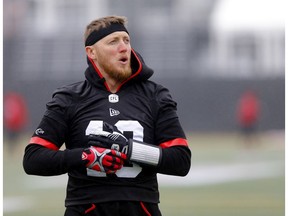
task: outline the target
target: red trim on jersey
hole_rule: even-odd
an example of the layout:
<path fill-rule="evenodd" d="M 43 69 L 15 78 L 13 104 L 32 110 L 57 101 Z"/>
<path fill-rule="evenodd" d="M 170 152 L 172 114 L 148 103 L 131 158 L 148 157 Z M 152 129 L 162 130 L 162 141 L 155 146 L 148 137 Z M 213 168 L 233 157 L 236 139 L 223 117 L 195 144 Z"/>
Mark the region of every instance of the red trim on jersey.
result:
<path fill-rule="evenodd" d="M 137 61 L 138 61 L 139 67 L 137 71 L 128 78 L 128 79 L 121 83 L 119 87 L 118 87 L 116 92 L 118 92 L 123 85 L 124 84 L 128 81 L 130 80 L 136 76 L 141 72 L 142 68 L 143 67 L 141 62 L 137 55 L 133 49 L 131 49 L 131 51 L 134 55 L 135 56 Z"/>
<path fill-rule="evenodd" d="M 85 209 L 85 214 L 87 214 L 92 211 L 96 208 L 96 205 L 94 204 L 92 204 L 92 206 L 86 210 Z"/>
<path fill-rule="evenodd" d="M 117 93 L 123 85 L 124 84 L 128 81 L 136 76 L 141 72 L 142 68 L 143 67 L 141 62 L 137 55 L 133 49 L 131 49 L 131 53 L 133 53 L 135 57 L 138 62 L 139 66 L 138 70 L 134 73 L 126 80 L 120 84 L 116 91 Z M 88 57 L 89 60 L 92 64 L 95 70 L 101 79 L 103 78 L 103 76 L 94 62 L 93 59 L 92 59 Z M 104 84 L 106 88 L 110 93 L 111 91 L 107 83 L 108 82 L 104 82 Z"/>
<path fill-rule="evenodd" d="M 89 60 L 92 64 L 95 70 L 101 79 L 103 78 L 103 76 L 98 68 L 92 59 L 88 57 Z M 110 89 L 106 81 L 105 80 L 104 84 L 107 90 L 110 92 Z"/>
<path fill-rule="evenodd" d="M 142 208 L 146 214 L 148 216 L 152 216 L 145 206 L 143 202 L 140 202 L 140 204 Z"/>
<path fill-rule="evenodd" d="M 186 139 L 181 138 L 177 138 L 172 140 L 171 140 L 160 144 L 160 147 L 165 148 L 167 148 L 175 146 L 188 146 L 188 143 Z"/>
<path fill-rule="evenodd" d="M 42 138 L 38 137 L 33 137 L 30 139 L 30 143 L 37 144 L 52 150 L 59 150 L 59 148 L 54 144 L 53 143 L 46 140 Z"/>

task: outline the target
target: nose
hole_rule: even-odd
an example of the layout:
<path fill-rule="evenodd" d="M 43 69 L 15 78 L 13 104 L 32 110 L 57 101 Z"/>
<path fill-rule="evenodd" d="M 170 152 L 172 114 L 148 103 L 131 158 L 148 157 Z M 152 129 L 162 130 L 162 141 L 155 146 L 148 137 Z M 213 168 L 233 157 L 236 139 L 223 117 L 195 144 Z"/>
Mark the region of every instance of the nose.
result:
<path fill-rule="evenodd" d="M 119 44 L 119 48 L 118 46 L 119 52 L 127 52 L 130 46 L 130 44 L 124 41 L 121 41 Z"/>

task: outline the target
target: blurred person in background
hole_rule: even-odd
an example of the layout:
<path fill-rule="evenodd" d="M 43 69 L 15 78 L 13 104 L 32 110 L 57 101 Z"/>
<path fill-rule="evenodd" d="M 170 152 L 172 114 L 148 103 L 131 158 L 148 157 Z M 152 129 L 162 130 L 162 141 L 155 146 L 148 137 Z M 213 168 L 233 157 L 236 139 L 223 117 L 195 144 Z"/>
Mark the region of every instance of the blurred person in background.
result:
<path fill-rule="evenodd" d="M 252 144 L 255 144 L 256 140 L 256 136 L 257 124 L 259 120 L 260 114 L 260 101 L 255 91 L 249 89 L 249 90 L 244 91 L 240 97 L 237 106 L 236 114 L 238 124 L 241 130 L 242 135 L 244 139 L 244 143 L 247 147 L 251 147 Z"/>
<path fill-rule="evenodd" d="M 59 88 L 54 92 L 52 100 L 47 103 L 47 109 L 40 123 L 25 150 L 23 165 L 27 174 L 46 176 L 60 175 L 65 173 L 69 175 L 65 204 L 66 208 L 65 216 L 95 215 L 99 216 L 142 215 L 150 215 L 157 216 L 161 215 L 158 205 L 159 201 L 159 195 L 157 179 L 157 173 L 180 176 L 185 176 L 189 172 L 191 163 L 191 153 L 185 135 L 178 118 L 176 110 L 177 105 L 171 97 L 168 89 L 149 80 L 154 72 L 144 62 L 141 56 L 131 48 L 130 36 L 126 27 L 127 21 L 126 17 L 114 16 L 109 16 L 92 21 L 86 28 L 84 35 L 88 66 L 85 72 L 86 80 Z M 65 142 L 66 150 L 59 150 Z"/>
<path fill-rule="evenodd" d="M 17 92 L 12 92 L 12 91 L 5 94 L 4 93 L 3 110 L 3 120 L 5 135 L 6 140 L 7 138 L 8 144 L 8 148 L 10 152 L 15 148 L 15 144 L 17 143 L 17 139 L 19 135 L 23 132 L 27 124 L 28 120 L 28 111 L 27 107 L 26 102 L 22 95 Z"/>

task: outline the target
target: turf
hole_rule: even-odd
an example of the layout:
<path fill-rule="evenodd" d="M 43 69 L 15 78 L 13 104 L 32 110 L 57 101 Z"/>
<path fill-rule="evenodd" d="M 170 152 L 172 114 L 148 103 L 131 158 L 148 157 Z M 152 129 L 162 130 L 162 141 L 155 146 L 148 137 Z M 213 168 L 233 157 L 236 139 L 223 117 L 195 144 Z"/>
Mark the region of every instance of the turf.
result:
<path fill-rule="evenodd" d="M 285 156 L 284 145 L 284 133 L 260 133 L 256 142 L 250 146 L 246 146 L 243 141 L 237 134 L 229 133 L 189 134 L 188 138 L 190 146 L 193 152 L 192 167 L 191 172 L 202 165 L 210 166 L 209 165 L 242 163 L 243 162 L 248 163 L 257 161 L 268 162 L 276 162 L 280 164 L 279 167 L 280 173 L 274 176 L 252 179 L 240 179 L 235 181 L 210 184 L 196 184 L 189 186 L 172 186 L 160 185 L 161 201 L 160 206 L 163 216 L 251 216 L 280 216 L 284 215 L 285 186 L 284 167 Z M 21 216 L 25 215 L 34 216 L 63 215 L 64 210 L 65 186 L 66 180 L 64 176 L 60 177 L 45 177 L 29 176 L 25 174 L 22 168 L 22 160 L 25 144 L 29 139 L 24 136 L 19 138 L 19 142 L 12 152 L 9 152 L 7 148 L 8 143 L 4 142 L 3 154 L 4 166 L 3 174 L 4 192 L 4 216 Z M 39 182 L 36 186 L 35 182 Z"/>

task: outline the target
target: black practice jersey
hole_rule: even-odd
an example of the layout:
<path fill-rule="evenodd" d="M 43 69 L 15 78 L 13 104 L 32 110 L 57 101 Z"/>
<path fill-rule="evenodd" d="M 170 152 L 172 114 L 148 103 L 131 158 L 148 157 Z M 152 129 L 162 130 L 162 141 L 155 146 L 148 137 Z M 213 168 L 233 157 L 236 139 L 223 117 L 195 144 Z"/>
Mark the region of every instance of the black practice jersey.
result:
<path fill-rule="evenodd" d="M 132 62 L 133 74 L 131 78 L 122 84 L 116 93 L 111 93 L 103 78 L 94 64 L 88 59 L 89 66 L 86 71 L 84 81 L 65 86 L 56 90 L 51 101 L 47 105 L 47 109 L 40 124 L 31 139 L 30 143 L 27 147 L 24 159 L 24 166 L 28 173 L 42 175 L 56 175 L 68 172 L 69 178 L 67 187 L 66 206 L 72 205 L 120 200 L 131 200 L 158 203 L 159 199 L 158 186 L 156 174 L 159 172 L 169 174 L 182 175 L 184 169 L 186 174 L 190 167 L 190 151 L 187 146 L 187 142 L 176 113 L 176 104 L 172 99 L 167 89 L 149 80 L 153 71 L 145 65 L 141 57 L 136 52 L 132 50 Z M 128 138 L 163 147 L 163 158 L 158 167 L 143 167 L 132 163 L 124 165 L 122 169 L 113 174 L 107 174 L 88 169 L 82 164 L 79 152 L 88 147 L 88 135 L 103 126 L 103 122 L 114 125 Z M 64 143 L 67 150 L 61 152 L 59 150 Z M 35 162 L 41 163 L 42 167 L 35 168 Z"/>

